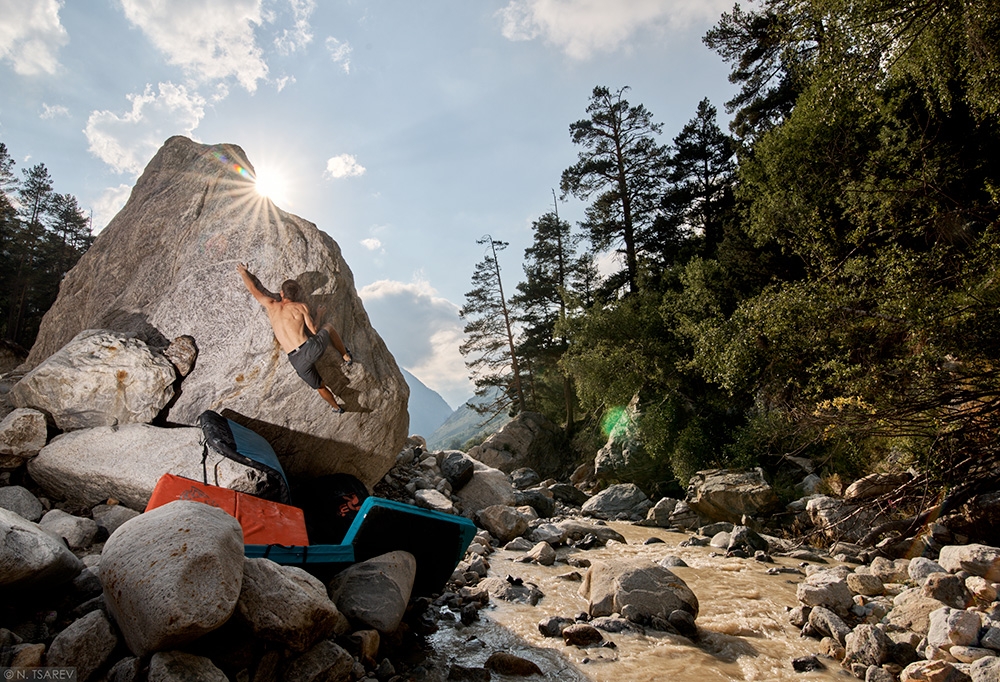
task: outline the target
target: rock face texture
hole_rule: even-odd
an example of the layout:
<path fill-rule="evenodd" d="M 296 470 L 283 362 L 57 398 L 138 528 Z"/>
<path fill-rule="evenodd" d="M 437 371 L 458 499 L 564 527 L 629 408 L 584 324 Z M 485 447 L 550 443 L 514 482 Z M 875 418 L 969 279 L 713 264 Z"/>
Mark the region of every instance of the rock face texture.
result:
<path fill-rule="evenodd" d="M 204 146 L 181 136 L 168 139 L 137 182 L 125 207 L 100 234 L 92 247 L 64 279 L 58 299 L 46 315 L 26 364 L 34 368 L 61 348 L 83 329 L 101 329 L 132 332 L 155 348 L 167 349 L 171 339 L 189 335 L 198 349 L 197 359 L 164 416 L 169 423 L 194 425 L 200 412 L 211 408 L 257 431 L 272 444 L 290 475 L 348 472 L 372 486 L 391 466 L 406 437 L 408 387 L 393 357 L 371 325 L 357 294 L 351 272 L 334 240 L 307 221 L 282 211 L 253 191 L 252 168 L 241 148 L 231 145 Z M 246 291 L 234 267 L 244 261 L 265 287 L 275 292 L 286 277 L 298 279 L 317 318 L 332 323 L 353 352 L 354 364 L 347 367 L 332 349 L 317 363 L 321 375 L 348 412 L 339 416 L 295 374 L 274 337 L 263 308 Z"/>
<path fill-rule="evenodd" d="M 480 445 L 475 446 L 469 450 L 469 456 L 487 465 L 509 474 L 520 467 L 530 467 L 544 476 L 554 476 L 560 473 L 560 469 L 563 465 L 561 456 L 565 448 L 565 437 L 560 428 L 548 420 L 544 415 L 534 412 L 523 412 L 518 415 Z"/>

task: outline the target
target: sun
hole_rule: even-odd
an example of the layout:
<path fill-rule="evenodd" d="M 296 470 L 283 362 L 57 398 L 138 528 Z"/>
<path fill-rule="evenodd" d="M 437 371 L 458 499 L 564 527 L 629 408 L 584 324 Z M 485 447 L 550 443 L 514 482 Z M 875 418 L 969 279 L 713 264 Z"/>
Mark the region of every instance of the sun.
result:
<path fill-rule="evenodd" d="M 264 166 L 256 169 L 255 188 L 256 192 L 260 195 L 271 200 L 274 204 L 283 204 L 287 202 L 288 196 L 288 183 L 285 175 L 277 171 L 277 169 Z"/>

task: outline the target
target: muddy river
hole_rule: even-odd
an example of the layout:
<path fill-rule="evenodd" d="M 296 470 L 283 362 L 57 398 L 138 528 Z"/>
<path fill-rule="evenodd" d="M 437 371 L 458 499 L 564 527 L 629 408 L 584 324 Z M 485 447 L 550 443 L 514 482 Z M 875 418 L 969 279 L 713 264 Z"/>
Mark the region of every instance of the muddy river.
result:
<path fill-rule="evenodd" d="M 621 523 L 610 525 L 627 539 L 627 545 L 610 541 L 606 547 L 584 551 L 573 548 L 559 548 L 557 562 L 549 567 L 515 561 L 521 554 L 499 550 L 489 556 L 490 575 L 504 578 L 509 575 L 535 585 L 546 595 L 534 606 L 505 602 L 495 598 L 480 613 L 480 621 L 469 626 L 443 626 L 431 639 L 439 659 L 467 667 L 480 667 L 492 651 L 505 651 L 535 661 L 549 679 L 607 682 L 641 682 L 659 680 L 674 682 L 756 681 L 769 682 L 855 679 L 831 661 L 826 670 L 799 674 L 792 669 L 792 659 L 819 652 L 819 641 L 800 637 L 799 631 L 788 622 L 787 609 L 796 605 L 795 587 L 805 576 L 787 573 L 767 575 L 768 567 L 798 567 L 799 561 L 777 557 L 772 565 L 749 559 L 725 558 L 717 548 L 678 546 L 688 535 Z M 669 555 L 680 557 L 689 567 L 671 568 L 697 595 L 701 609 L 696 621 L 702 636 L 697 645 L 680 636 L 649 630 L 645 634 L 601 632 L 613 645 L 584 648 L 565 645 L 561 638 L 544 637 L 539 631 L 538 622 L 550 616 L 574 617 L 587 610 L 587 602 L 577 593 L 581 583 L 560 577 L 575 570 L 563 561 L 571 554 L 594 561 L 644 557 L 656 562 Z M 643 544 L 651 536 L 661 539 L 663 543 Z M 523 679 L 494 675 L 493 680 Z"/>

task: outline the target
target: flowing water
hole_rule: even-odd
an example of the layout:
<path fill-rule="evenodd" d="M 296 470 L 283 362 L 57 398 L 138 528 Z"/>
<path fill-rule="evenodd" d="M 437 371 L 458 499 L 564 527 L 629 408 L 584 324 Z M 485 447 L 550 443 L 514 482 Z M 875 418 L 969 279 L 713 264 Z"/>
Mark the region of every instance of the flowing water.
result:
<path fill-rule="evenodd" d="M 674 682 L 756 681 L 769 682 L 855 679 L 830 660 L 825 670 L 797 674 L 790 663 L 795 658 L 819 652 L 819 641 L 803 638 L 788 621 L 787 608 L 797 605 L 796 586 L 805 576 L 789 573 L 767 575 L 768 567 L 798 567 L 796 560 L 776 557 L 773 565 L 749 559 L 726 558 L 714 547 L 679 547 L 687 535 L 621 523 L 608 524 L 627 539 L 627 544 L 611 542 L 604 548 L 582 551 L 571 548 L 559 548 L 557 564 L 549 567 L 515 561 L 521 554 L 499 550 L 489 556 L 491 577 L 515 576 L 535 585 L 546 595 L 534 606 L 510 603 L 491 597 L 490 607 L 480 611 L 480 621 L 469 626 L 444 626 L 431 639 L 439 658 L 467 667 L 481 667 L 489 654 L 500 649 L 536 662 L 549 679 L 602 682 L 641 682 L 659 680 Z M 696 644 L 678 636 L 647 630 L 647 634 L 601 632 L 615 646 L 581 648 L 565 645 L 562 639 L 542 636 L 537 623 L 550 616 L 574 617 L 587 609 L 587 602 L 577 594 L 581 583 L 559 577 L 576 570 L 562 561 L 570 554 L 596 562 L 645 556 L 655 562 L 670 555 L 682 558 L 690 567 L 669 569 L 686 582 L 699 599 L 700 610 L 697 620 L 702 639 Z M 661 538 L 664 543 L 642 544 L 650 537 Z M 493 674 L 493 680 L 517 679 Z"/>

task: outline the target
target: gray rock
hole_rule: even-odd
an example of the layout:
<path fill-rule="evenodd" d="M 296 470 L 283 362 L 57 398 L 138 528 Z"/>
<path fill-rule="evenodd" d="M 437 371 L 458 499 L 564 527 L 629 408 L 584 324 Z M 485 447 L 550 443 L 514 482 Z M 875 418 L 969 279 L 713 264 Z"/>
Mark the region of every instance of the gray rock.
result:
<path fill-rule="evenodd" d="M 887 670 L 881 667 L 872 665 L 873 666 L 869 666 L 865 674 L 865 682 L 895 682 L 895 677 Z"/>
<path fill-rule="evenodd" d="M 38 498 L 25 488 L 21 486 L 13 485 L 0 487 L 0 508 L 6 509 L 19 515 L 28 521 L 37 522 L 41 518 L 44 508 Z"/>
<path fill-rule="evenodd" d="M 119 427 L 101 427 L 76 431 L 56 437 L 28 464 L 28 470 L 34 480 L 51 496 L 88 507 L 92 507 L 113 498 L 133 509 L 145 509 L 155 485 L 163 474 L 170 473 L 199 481 L 203 479 L 201 432 L 199 428 L 160 428 L 145 424 L 130 424 Z M 250 492 L 247 486 L 262 478 L 259 472 L 215 453 L 210 450 L 206 462 L 212 484 Z"/>
<path fill-rule="evenodd" d="M 228 678 L 209 658 L 179 651 L 166 651 L 153 654 L 149 662 L 148 682 L 228 682 Z"/>
<path fill-rule="evenodd" d="M 592 625 L 584 623 L 577 623 L 564 628 L 561 634 L 566 644 L 571 646 L 586 647 L 601 643 L 605 639 L 600 631 Z"/>
<path fill-rule="evenodd" d="M 0 587 L 11 588 L 42 588 L 68 583 L 82 571 L 84 565 L 66 546 L 62 540 L 13 512 L 5 509 L 0 509 Z"/>
<path fill-rule="evenodd" d="M 697 618 L 699 606 L 697 598 L 684 581 L 668 569 L 644 560 L 623 560 L 618 562 L 594 562 L 585 576 L 579 592 L 589 603 L 588 611 L 591 616 L 606 616 L 617 612 L 636 623 L 657 617 L 667 619 L 673 610 L 683 610 Z"/>
<path fill-rule="evenodd" d="M 507 551 L 522 552 L 526 552 L 532 549 L 534 545 L 527 539 L 523 537 L 518 537 L 504 545 L 503 549 Z"/>
<path fill-rule="evenodd" d="M 879 628 L 869 624 L 861 624 L 847 634 L 844 644 L 846 652 L 843 666 L 849 668 L 855 664 L 866 666 L 880 666 L 888 660 L 890 648 L 894 642 Z"/>
<path fill-rule="evenodd" d="M 822 495 L 810 499 L 806 506 L 806 511 L 812 524 L 830 538 L 851 541 L 857 541 L 864 537 L 881 518 L 876 508 L 862 505 L 848 503 L 840 499 Z"/>
<path fill-rule="evenodd" d="M 751 553 L 759 551 L 769 552 L 771 548 L 768 541 L 749 527 L 740 525 L 741 526 L 735 526 L 730 535 L 730 540 L 727 549 L 731 551 L 737 549 L 742 549 Z"/>
<path fill-rule="evenodd" d="M 524 556 L 522 560 L 530 561 L 545 566 L 550 566 L 555 563 L 556 553 L 554 549 L 546 542 L 539 542 L 528 552 Z"/>
<path fill-rule="evenodd" d="M 393 551 L 350 566 L 334 577 L 328 585 L 329 596 L 341 613 L 353 620 L 359 621 L 383 633 L 392 633 L 398 628 L 410 598 L 416 571 L 416 561 L 412 554 L 402 551 Z"/>
<path fill-rule="evenodd" d="M 142 669 L 142 661 L 137 657 L 131 656 L 127 656 L 113 665 L 109 670 L 107 676 L 107 682 L 137 682 L 140 678 L 139 676 Z"/>
<path fill-rule="evenodd" d="M 887 473 L 874 473 L 852 483 L 844 493 L 844 499 L 850 501 L 857 501 L 872 498 L 892 491 L 910 480 L 911 476 L 906 473 L 895 474 Z"/>
<path fill-rule="evenodd" d="M 847 576 L 847 583 L 852 592 L 860 595 L 872 597 L 884 594 L 885 590 L 884 584 L 880 578 L 874 574 L 858 573 L 852 573 Z"/>
<path fill-rule="evenodd" d="M 932 646 L 947 649 L 955 645 L 962 646 L 976 646 L 979 642 L 979 632 L 981 621 L 977 613 L 949 607 L 944 607 L 929 613 L 929 627 L 927 635 L 927 643 Z"/>
<path fill-rule="evenodd" d="M 271 206 L 247 207 L 247 197 L 253 197 L 251 180 L 233 172 L 234 164 L 253 170 L 242 149 L 232 145 L 206 146 L 176 135 L 165 142 L 133 187 L 129 200 L 61 283 L 59 296 L 43 320 L 27 364 L 34 367 L 83 329 L 104 328 L 137 333 L 160 346 L 185 333 L 196 339 L 201 356 L 165 415 L 170 423 L 193 424 L 206 406 L 222 404 L 259 425 L 261 434 L 286 459 L 282 462 L 289 475 L 319 475 L 347 471 L 371 487 L 390 469 L 407 436 L 407 385 L 394 359 L 370 323 L 338 245 L 312 223 Z M 242 285 L 234 264 L 249 261 L 254 274 L 272 291 L 289 276 L 298 279 L 317 318 L 321 310 L 354 352 L 354 365 L 347 367 L 335 351 L 327 352 L 317 366 L 328 387 L 347 404 L 347 413 L 332 419 L 329 405 L 302 383 L 279 348 L 265 314 Z"/>
<path fill-rule="evenodd" d="M 530 519 L 510 506 L 494 505 L 478 511 L 477 518 L 479 524 L 497 538 L 501 544 L 505 544 L 517 537 L 523 535 L 528 529 Z"/>
<path fill-rule="evenodd" d="M 904 668 L 900 675 L 900 680 L 906 682 L 970 682 L 970 676 L 964 673 L 951 663 L 941 660 L 924 660 L 911 663 Z"/>
<path fill-rule="evenodd" d="M 487 507 L 495 505 L 511 506 L 514 502 L 514 489 L 505 473 L 474 460 L 474 474 L 466 485 L 455 491 L 455 495 L 463 511 L 463 515 L 474 519 L 476 513 Z"/>
<path fill-rule="evenodd" d="M 777 496 L 774 490 L 765 480 L 763 470 L 759 468 L 748 471 L 714 470 L 699 471 L 690 479 L 686 499 L 688 505 L 702 516 L 714 521 L 727 521 L 739 524 L 744 516 L 753 516 L 771 509 L 777 504 Z"/>
<path fill-rule="evenodd" d="M 680 500 L 665 497 L 657 501 L 648 511 L 646 519 L 648 525 L 666 528 L 672 525 L 670 517 Z"/>
<path fill-rule="evenodd" d="M 546 518 L 553 516 L 556 510 L 555 500 L 553 494 L 547 490 L 532 489 L 530 490 L 516 490 L 514 494 L 514 501 L 513 505 L 517 507 L 529 506 L 537 513 L 539 517 Z"/>
<path fill-rule="evenodd" d="M 679 557 L 670 555 L 665 557 L 659 561 L 659 565 L 660 565 L 666 568 L 681 567 L 689 567 L 684 560 Z"/>
<path fill-rule="evenodd" d="M 700 515 L 685 502 L 680 500 L 671 513 L 669 519 L 671 525 L 690 530 L 702 525 L 703 521 Z"/>
<path fill-rule="evenodd" d="M 322 640 L 309 650 L 293 661 L 286 670 L 283 677 L 284 682 L 331 682 L 349 679 L 354 666 L 354 659 L 347 651 L 331 640 Z"/>
<path fill-rule="evenodd" d="M 909 630 L 919 634 L 926 635 L 928 631 L 930 613 L 942 607 L 941 602 L 922 595 L 919 588 L 912 588 L 902 592 L 893 599 L 893 607 L 886 618 L 888 623 L 904 630 Z"/>
<path fill-rule="evenodd" d="M 234 612 L 241 590 L 244 564 L 242 531 L 236 519 L 219 509 L 197 502 L 175 501 L 145 513 L 121 526 L 105 543 L 100 566 L 100 576 L 107 605 L 132 652 L 139 656 L 168 649 L 194 640 L 224 624 Z"/>
<path fill-rule="evenodd" d="M 71 549 L 81 549 L 89 546 L 93 541 L 98 529 L 97 523 L 92 519 L 74 516 L 59 509 L 52 509 L 44 514 L 39 523 L 41 528 L 59 537 L 64 538 Z"/>
<path fill-rule="evenodd" d="M 580 541 L 589 534 L 596 536 L 602 544 L 608 541 L 626 542 L 624 536 L 608 526 L 579 521 L 571 518 L 553 523 L 543 523 L 530 530 L 527 537 L 533 543 L 546 542 L 554 546 Z"/>
<path fill-rule="evenodd" d="M 987 581 L 1000 582 L 1000 548 L 979 544 L 972 544 L 968 545 L 950 545 L 942 548 L 939 555 L 938 562 L 945 570 L 952 572 L 963 570 L 973 575 L 984 577 Z"/>
<path fill-rule="evenodd" d="M 638 425 L 642 417 L 639 407 L 639 397 L 637 393 L 627 406 L 619 412 L 609 430 L 607 443 L 595 454 L 593 469 L 597 478 L 604 480 L 628 480 L 650 463 L 650 457 L 643 445 Z"/>
<path fill-rule="evenodd" d="M 934 561 L 925 557 L 915 557 L 909 561 L 907 572 L 910 579 L 919 584 L 922 584 L 930 574 L 937 572 L 947 572 L 941 565 Z"/>
<path fill-rule="evenodd" d="M 643 492 L 632 483 L 612 485 L 589 499 L 582 507 L 582 513 L 587 516 L 610 520 L 623 517 L 636 521 L 644 519 L 652 504 Z"/>
<path fill-rule="evenodd" d="M 816 607 L 821 606 L 827 607 L 839 615 L 846 616 L 853 605 L 853 597 L 844 577 L 831 570 L 814 572 L 798 585 L 796 594 L 799 601 L 808 606 Z"/>
<path fill-rule="evenodd" d="M 908 578 L 909 559 L 901 559 L 891 560 L 881 557 L 874 557 L 870 566 L 871 573 L 879 578 L 884 583 L 898 583 L 902 582 Z"/>
<path fill-rule="evenodd" d="M 509 422 L 479 445 L 473 447 L 468 451 L 469 456 L 489 466 L 509 474 L 515 470 L 527 467 L 546 477 L 558 474 L 563 466 L 562 454 L 565 449 L 565 434 L 560 428 L 540 413 L 527 411 L 519 413 Z"/>
<path fill-rule="evenodd" d="M 996 657 L 996 652 L 987 648 L 967 646 L 955 645 L 948 650 L 949 655 L 957 661 L 961 663 L 972 663 L 984 657 Z"/>
<path fill-rule="evenodd" d="M 994 682 L 1000 679 L 1000 658 L 992 657 L 994 658 L 982 658 L 971 664 L 969 672 L 972 682 Z"/>
<path fill-rule="evenodd" d="M 555 616 L 551 616 L 542 620 L 538 624 L 539 632 L 546 637 L 557 637 L 561 636 L 563 630 L 567 627 L 575 623 L 573 619 Z"/>
<path fill-rule="evenodd" d="M 529 583 L 507 580 L 496 577 L 488 577 L 478 585 L 487 591 L 491 597 L 511 602 L 523 603 L 535 606 L 544 595 L 537 587 Z"/>
<path fill-rule="evenodd" d="M 109 504 L 102 504 L 94 507 L 91 512 L 94 520 L 100 528 L 104 529 L 109 536 L 122 525 L 126 522 L 139 515 L 140 513 L 121 504 L 107 505 Z"/>
<path fill-rule="evenodd" d="M 26 459 L 34 456 L 47 442 L 47 427 L 45 415 L 37 410 L 26 408 L 19 408 L 14 410 L 0 421 L 0 456 L 7 456 L 17 459 Z"/>
<path fill-rule="evenodd" d="M 851 628 L 839 616 L 829 609 L 822 606 L 816 606 L 810 610 L 807 621 L 815 630 L 823 635 L 832 637 L 838 641 L 841 645 L 845 645 L 847 636 L 851 632 Z"/>
<path fill-rule="evenodd" d="M 63 347 L 36 366 L 11 389 L 11 396 L 16 406 L 34 408 L 51 415 L 57 427 L 65 431 L 76 429 L 132 423 L 150 423 L 174 396 L 173 384 L 178 379 L 173 365 L 160 353 L 154 351 L 145 343 L 126 334 L 100 329 L 87 329 L 80 332 Z"/>
<path fill-rule="evenodd" d="M 995 651 L 1000 651 L 1000 625 L 995 624 L 987 627 L 982 631 L 980 638 L 980 645 Z"/>
<path fill-rule="evenodd" d="M 719 531 L 712 536 L 709 543 L 709 546 L 722 549 L 726 549 L 729 547 L 731 540 L 731 534 L 726 531 Z"/>
<path fill-rule="evenodd" d="M 56 636 L 46 652 L 46 665 L 52 667 L 75 667 L 77 678 L 80 682 L 86 682 L 105 664 L 118 642 L 118 637 L 102 610 L 95 610 L 72 623 Z"/>
<path fill-rule="evenodd" d="M 320 580 L 303 570 L 292 566 L 281 566 L 267 559 L 247 559 L 244 565 L 242 587 L 236 610 L 255 636 L 299 652 L 304 651 L 320 640 L 331 636 L 346 634 L 349 624 L 328 596 L 324 585 Z"/>
<path fill-rule="evenodd" d="M 437 490 L 433 489 L 417 490 L 414 494 L 414 499 L 416 506 L 438 512 L 451 514 L 455 513 L 455 508 L 453 503 L 450 498 Z"/>

